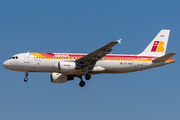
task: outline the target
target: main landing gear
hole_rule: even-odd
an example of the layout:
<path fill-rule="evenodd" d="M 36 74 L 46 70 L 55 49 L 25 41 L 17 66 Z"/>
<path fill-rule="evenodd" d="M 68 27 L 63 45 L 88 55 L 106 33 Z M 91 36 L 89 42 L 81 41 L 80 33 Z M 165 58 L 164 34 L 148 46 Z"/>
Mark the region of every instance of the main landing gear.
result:
<path fill-rule="evenodd" d="M 26 70 L 25 75 L 24 82 L 27 82 L 28 80 L 27 76 L 28 78 L 28 72 Z"/>
<path fill-rule="evenodd" d="M 85 83 L 82 79 L 82 75 L 78 76 L 77 77 L 81 79 L 80 83 L 79 84 L 80 87 L 82 87 L 86 84 Z"/>
<path fill-rule="evenodd" d="M 91 76 L 88 72 L 85 76 L 85 79 L 88 80 L 92 77 Z"/>
<path fill-rule="evenodd" d="M 80 87 L 83 87 L 85 85 L 85 81 L 82 80 L 82 75 L 78 76 L 77 77 L 81 79 L 80 83 L 79 84 Z M 92 77 L 91 76 L 88 72 L 85 76 L 85 79 L 88 80 Z"/>

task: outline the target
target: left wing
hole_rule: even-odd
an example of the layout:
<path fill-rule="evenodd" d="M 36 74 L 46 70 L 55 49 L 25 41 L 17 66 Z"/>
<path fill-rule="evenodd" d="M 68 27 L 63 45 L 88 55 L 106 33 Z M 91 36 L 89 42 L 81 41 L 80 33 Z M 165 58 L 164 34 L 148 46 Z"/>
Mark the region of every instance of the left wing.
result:
<path fill-rule="evenodd" d="M 95 51 L 88 54 L 76 60 L 77 63 L 81 62 L 85 62 L 86 64 L 85 66 L 89 67 L 87 68 L 92 70 L 94 67 L 95 63 L 107 54 L 108 54 L 113 50 L 112 47 L 118 43 L 122 43 L 121 42 L 122 39 L 119 40 L 110 42 L 110 43 L 102 47 L 97 50 L 95 50 Z"/>

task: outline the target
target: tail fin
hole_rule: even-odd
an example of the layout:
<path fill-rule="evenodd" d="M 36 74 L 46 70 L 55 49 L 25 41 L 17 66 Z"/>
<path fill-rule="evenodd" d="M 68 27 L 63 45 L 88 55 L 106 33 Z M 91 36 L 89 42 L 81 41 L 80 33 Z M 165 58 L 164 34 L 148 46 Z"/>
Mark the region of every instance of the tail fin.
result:
<path fill-rule="evenodd" d="M 165 55 L 167 45 L 169 36 L 170 30 L 161 30 L 157 35 L 146 48 L 141 54 L 138 55 L 145 56 L 159 56 L 157 57 Z"/>

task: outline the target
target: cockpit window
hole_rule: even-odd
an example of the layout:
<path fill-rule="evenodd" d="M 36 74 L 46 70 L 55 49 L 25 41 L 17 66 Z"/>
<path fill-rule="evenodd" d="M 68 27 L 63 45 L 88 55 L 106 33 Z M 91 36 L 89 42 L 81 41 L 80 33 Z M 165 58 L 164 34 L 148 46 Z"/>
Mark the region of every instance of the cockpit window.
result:
<path fill-rule="evenodd" d="M 14 56 L 9 59 L 18 59 L 18 57 L 16 56 Z"/>

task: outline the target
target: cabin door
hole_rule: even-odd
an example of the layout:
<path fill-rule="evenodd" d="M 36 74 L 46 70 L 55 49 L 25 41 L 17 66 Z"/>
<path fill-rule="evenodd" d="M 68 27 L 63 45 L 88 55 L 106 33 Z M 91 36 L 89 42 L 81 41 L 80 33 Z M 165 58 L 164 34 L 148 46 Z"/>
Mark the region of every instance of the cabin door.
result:
<path fill-rule="evenodd" d="M 25 53 L 24 56 L 24 63 L 30 63 L 30 54 L 29 53 Z"/>

